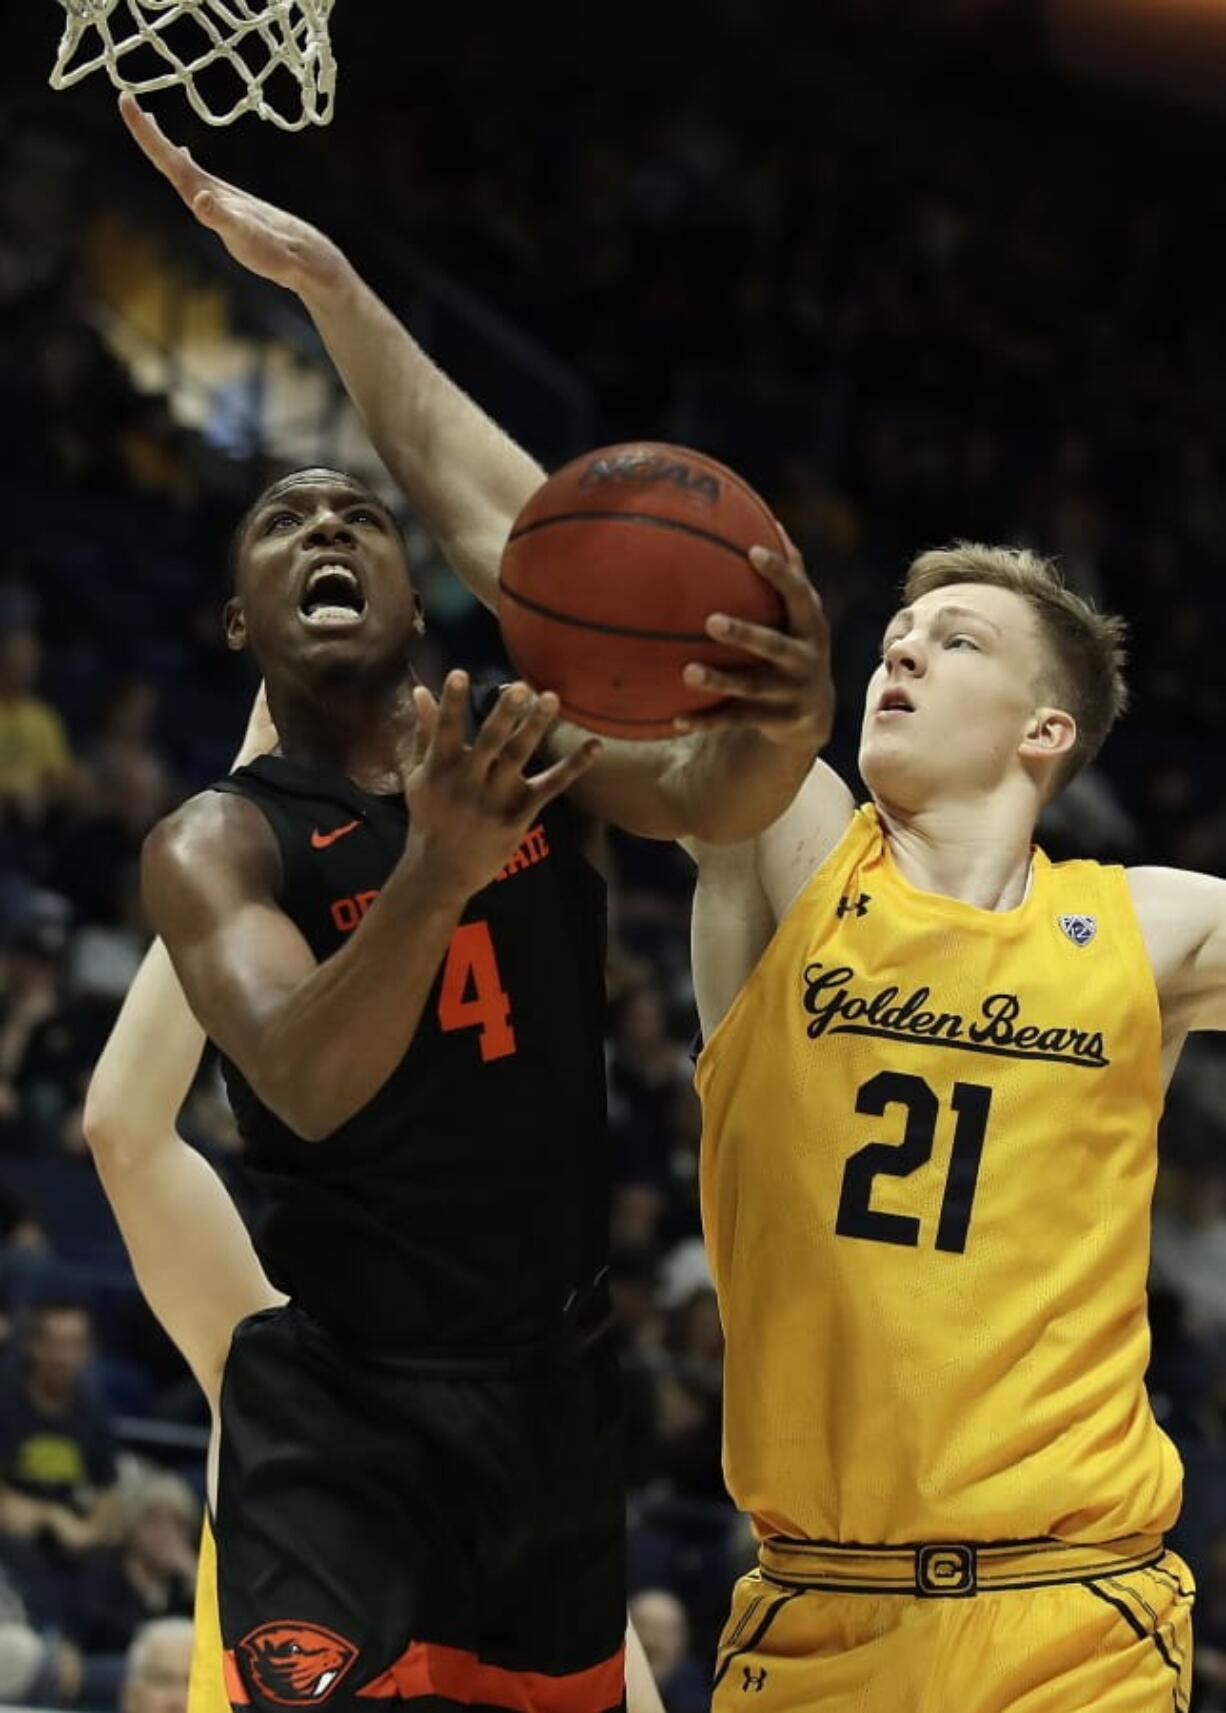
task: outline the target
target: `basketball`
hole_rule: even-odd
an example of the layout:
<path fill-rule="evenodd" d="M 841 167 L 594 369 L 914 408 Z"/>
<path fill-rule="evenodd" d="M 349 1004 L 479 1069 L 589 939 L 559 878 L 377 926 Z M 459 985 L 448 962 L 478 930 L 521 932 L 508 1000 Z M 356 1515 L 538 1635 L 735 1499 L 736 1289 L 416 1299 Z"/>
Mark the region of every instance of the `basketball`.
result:
<path fill-rule="evenodd" d="M 675 735 L 674 718 L 716 705 L 721 698 L 686 686 L 682 671 L 690 661 L 726 668 L 749 665 L 746 653 L 707 636 L 704 623 L 716 611 L 765 626 L 782 627 L 785 615 L 781 596 L 753 567 L 746 555 L 754 545 L 785 553 L 781 532 L 764 501 L 730 469 L 698 452 L 664 444 L 634 443 L 594 451 L 560 469 L 533 495 L 514 523 L 501 562 L 500 626 L 508 653 L 519 675 L 539 689 L 557 691 L 563 718 L 603 735 L 644 740 Z"/>

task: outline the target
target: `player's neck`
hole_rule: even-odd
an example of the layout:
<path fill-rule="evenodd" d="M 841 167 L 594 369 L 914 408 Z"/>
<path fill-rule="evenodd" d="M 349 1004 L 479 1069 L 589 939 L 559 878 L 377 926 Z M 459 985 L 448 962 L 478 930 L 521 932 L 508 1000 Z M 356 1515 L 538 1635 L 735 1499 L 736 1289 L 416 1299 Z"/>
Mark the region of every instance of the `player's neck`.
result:
<path fill-rule="evenodd" d="M 294 685 L 269 686 L 269 708 L 280 737 L 280 754 L 297 764 L 344 775 L 363 790 L 375 794 L 398 792 L 402 786 L 397 760 L 398 742 L 411 718 L 412 702 L 403 683 L 377 688 L 346 686 L 313 687 L 306 693 Z"/>
<path fill-rule="evenodd" d="M 984 910 L 1005 911 L 1018 907 L 1026 897 L 1030 877 L 1033 822 L 1028 806 L 1013 802 L 955 802 L 909 811 L 878 802 L 878 811 L 898 872 L 915 889 L 959 900 Z"/>

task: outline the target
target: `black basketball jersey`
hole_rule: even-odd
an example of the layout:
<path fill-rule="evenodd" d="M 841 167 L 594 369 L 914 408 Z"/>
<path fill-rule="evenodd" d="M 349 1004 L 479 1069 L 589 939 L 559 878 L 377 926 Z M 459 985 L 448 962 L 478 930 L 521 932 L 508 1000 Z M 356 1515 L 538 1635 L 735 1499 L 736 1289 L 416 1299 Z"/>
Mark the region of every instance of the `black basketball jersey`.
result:
<path fill-rule="evenodd" d="M 603 1035 L 606 920 L 604 883 L 581 850 L 582 819 L 560 799 L 548 806 L 503 871 L 467 904 L 403 1062 L 368 1106 L 320 1144 L 301 1140 L 260 1101 L 233 1062 L 221 1061 L 249 1165 L 267 1212 L 256 1238 L 270 1277 L 311 1315 L 353 1343 L 378 1350 L 438 1354 L 541 1346 L 557 1342 L 604 1272 L 608 1242 L 609 1180 Z M 321 961 L 334 954 L 357 928 L 405 849 L 409 816 L 402 797 L 368 795 L 342 776 L 266 756 L 217 785 L 258 805 L 280 845 L 284 881 L 279 902 Z"/>

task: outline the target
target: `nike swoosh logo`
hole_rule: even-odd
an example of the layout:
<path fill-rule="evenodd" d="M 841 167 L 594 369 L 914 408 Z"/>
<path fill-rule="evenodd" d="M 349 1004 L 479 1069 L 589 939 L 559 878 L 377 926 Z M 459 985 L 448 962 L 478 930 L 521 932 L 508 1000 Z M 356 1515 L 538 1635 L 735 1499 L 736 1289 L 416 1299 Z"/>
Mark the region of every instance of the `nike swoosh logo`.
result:
<path fill-rule="evenodd" d="M 361 820 L 355 820 L 345 825 L 328 832 L 323 832 L 318 829 L 313 830 L 311 841 L 312 848 L 316 850 L 326 850 L 339 840 L 358 828 L 361 824 Z"/>

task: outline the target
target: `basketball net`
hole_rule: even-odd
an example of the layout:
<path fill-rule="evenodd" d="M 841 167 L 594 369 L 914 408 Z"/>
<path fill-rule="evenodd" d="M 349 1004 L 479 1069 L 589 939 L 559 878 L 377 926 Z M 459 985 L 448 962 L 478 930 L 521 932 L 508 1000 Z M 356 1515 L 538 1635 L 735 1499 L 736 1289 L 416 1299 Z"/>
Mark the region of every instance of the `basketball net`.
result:
<path fill-rule="evenodd" d="M 335 0 L 60 0 L 67 18 L 50 84 L 60 91 L 104 67 L 115 87 L 140 94 L 182 85 L 195 112 L 210 125 L 224 126 L 250 112 L 289 131 L 330 123 L 334 108 L 336 69 L 327 28 Z M 194 80 L 216 67 L 234 76 L 241 86 L 238 97 L 228 109 L 206 99 Z M 269 81 L 278 70 L 287 71 L 300 87 L 302 104 L 298 110 L 281 111 L 266 91 Z M 152 71 L 151 54 L 166 64 L 163 74 L 126 77 L 124 61 L 142 49 L 145 69 Z M 197 51 L 187 55 L 180 50 L 195 37 Z"/>

